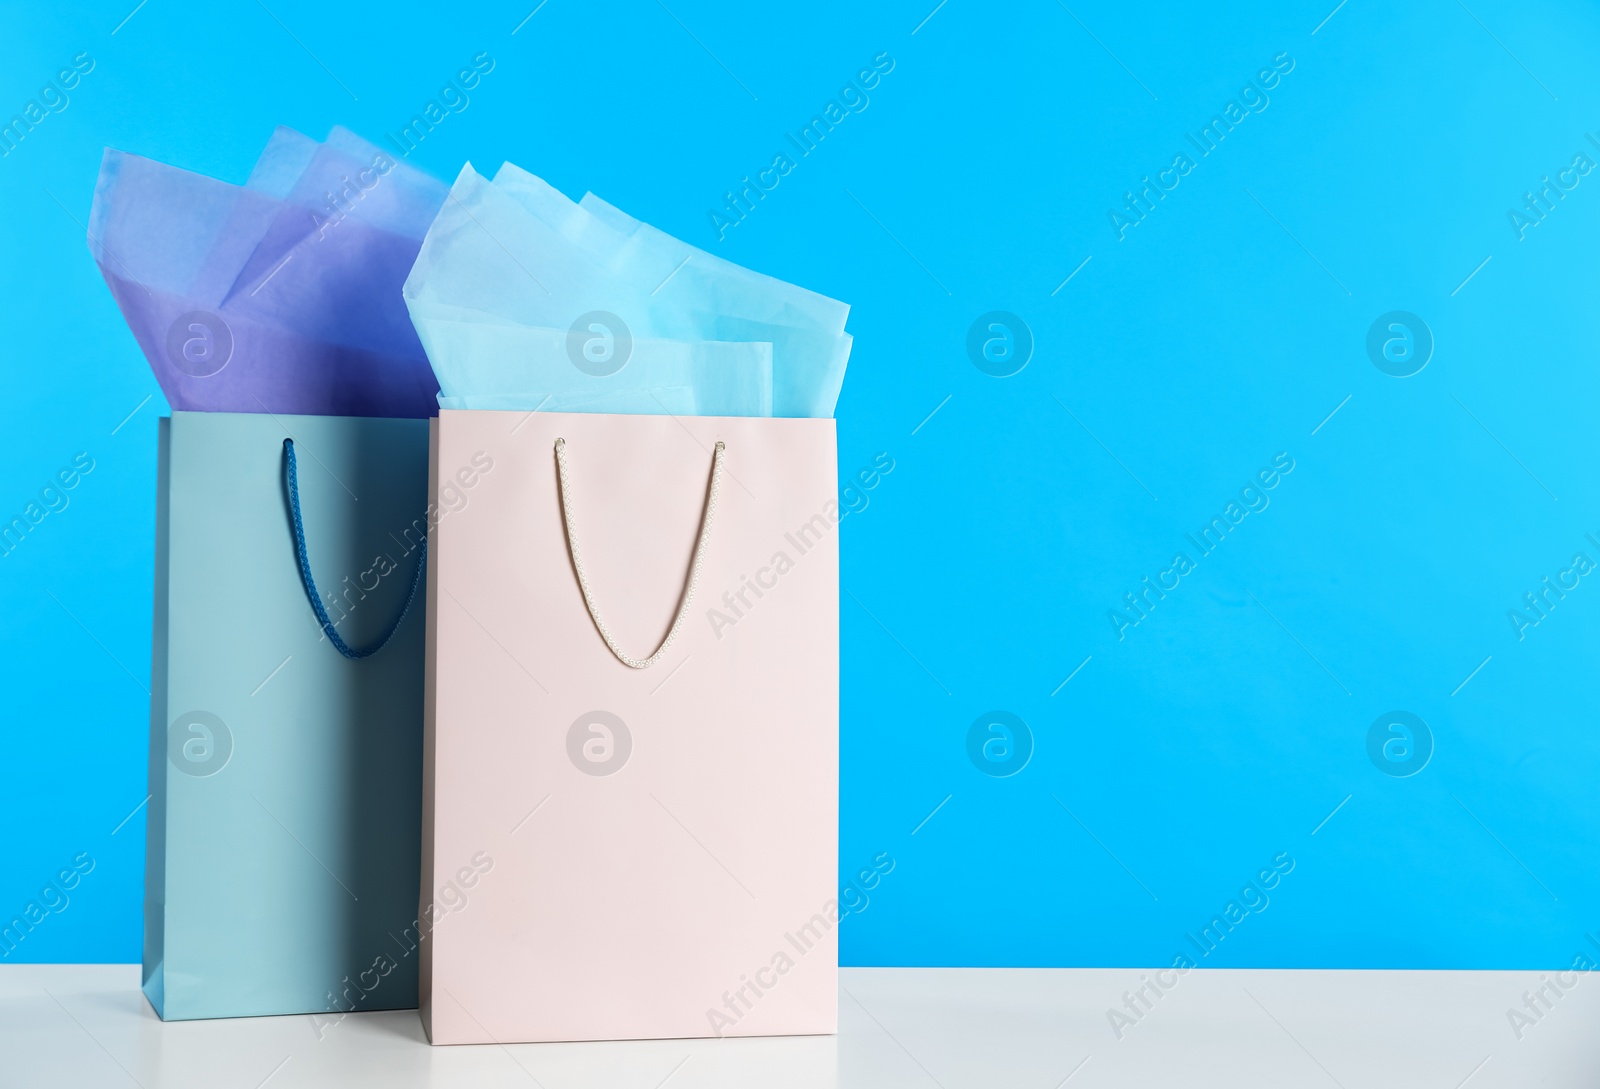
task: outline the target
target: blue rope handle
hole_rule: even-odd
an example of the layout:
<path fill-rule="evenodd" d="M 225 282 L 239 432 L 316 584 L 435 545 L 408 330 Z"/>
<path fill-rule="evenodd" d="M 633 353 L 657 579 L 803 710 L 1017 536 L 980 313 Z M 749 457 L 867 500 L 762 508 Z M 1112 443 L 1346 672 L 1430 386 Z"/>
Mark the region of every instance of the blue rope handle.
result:
<path fill-rule="evenodd" d="M 286 438 L 283 443 L 286 456 L 285 476 L 289 495 L 299 568 L 308 597 L 325 633 L 339 653 L 348 658 L 358 660 L 369 657 L 381 650 L 394 636 L 406 618 L 414 600 L 424 572 L 427 556 L 427 542 L 425 536 L 421 542 L 419 557 L 405 604 L 396 620 L 374 645 L 364 650 L 353 650 L 339 635 L 324 606 L 312 575 L 308 557 L 297 484 L 297 465 L 293 439 Z"/>

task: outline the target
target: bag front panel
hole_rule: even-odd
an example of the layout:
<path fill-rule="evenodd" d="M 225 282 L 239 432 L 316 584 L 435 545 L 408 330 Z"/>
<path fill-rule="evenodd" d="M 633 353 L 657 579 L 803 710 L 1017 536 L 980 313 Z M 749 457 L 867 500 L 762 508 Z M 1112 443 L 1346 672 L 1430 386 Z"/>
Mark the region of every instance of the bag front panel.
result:
<path fill-rule="evenodd" d="M 434 616 L 433 871 L 432 997 L 426 1019 L 433 1042 L 602 1039 L 832 1032 L 835 1024 L 837 947 L 838 571 L 834 422 L 819 420 L 444 411 L 438 426 L 437 606 Z M 631 669 L 612 655 L 584 604 L 563 519 L 553 448 L 565 438 L 573 521 L 595 604 L 619 647 L 638 659 L 652 654 L 672 624 L 693 558 L 717 441 L 726 443 L 725 461 L 692 605 L 674 644 L 649 669 Z"/>
<path fill-rule="evenodd" d="M 369 659 L 343 658 L 324 636 L 301 581 L 284 480 L 284 438 L 294 437 L 308 557 L 338 632 L 354 646 L 365 646 L 398 616 L 418 557 L 426 489 L 426 421 L 183 413 L 172 418 L 167 482 L 165 646 L 153 657 L 165 663 L 165 722 L 153 722 L 152 742 L 164 755 L 165 866 L 148 898 L 164 903 L 163 1015 L 170 1019 L 415 1006 L 416 958 L 392 939 L 414 925 L 420 815 L 423 610 L 420 597 L 390 643 Z"/>

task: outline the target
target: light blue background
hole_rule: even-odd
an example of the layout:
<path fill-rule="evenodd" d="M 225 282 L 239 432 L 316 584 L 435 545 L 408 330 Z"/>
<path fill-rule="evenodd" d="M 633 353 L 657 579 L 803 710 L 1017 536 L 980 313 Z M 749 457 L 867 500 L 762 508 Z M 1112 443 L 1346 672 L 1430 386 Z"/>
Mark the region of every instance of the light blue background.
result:
<path fill-rule="evenodd" d="M 1297 865 L 1204 964 L 1225 966 L 1552 967 L 1568 965 L 1600 925 L 1595 670 L 1600 644 L 1600 587 L 1585 581 L 1520 642 L 1505 613 L 1600 532 L 1594 465 L 1600 173 L 1583 180 L 1520 242 L 1506 215 L 1600 130 L 1600 16 L 1590 4 L 1436 0 L 1397 7 L 1360 0 L 1212 6 L 959 0 L 789 6 L 554 0 L 455 8 L 275 0 L 206 5 L 126 0 L 60 9 L 11 4 L 0 54 L 0 119 L 81 50 L 97 60 L 70 100 L 0 162 L 0 284 L 9 406 L 0 511 L 7 520 L 81 450 L 96 468 L 0 567 L 5 716 L 0 722 L 0 919 L 19 911 L 49 876 L 86 850 L 97 866 L 11 960 L 137 960 L 143 812 L 119 827 L 144 796 L 157 417 L 164 403 L 84 246 L 84 225 L 104 144 L 239 182 L 278 122 L 319 137 L 338 122 L 381 142 L 481 50 L 497 65 L 410 159 L 442 177 L 512 159 L 576 197 L 586 189 L 713 252 L 850 302 L 856 346 L 839 411 L 842 472 L 889 454 L 895 465 L 844 523 L 842 880 L 886 851 L 896 864 L 842 929 L 846 964 L 1063 965 L 1165 964 L 1280 851 Z M 1228 540 L 1120 642 L 1106 615 L 1281 450 L 1297 466 Z M 1120 242 L 1106 215 L 1281 51 L 1296 65 L 1253 114 Z M 719 242 L 708 214 L 881 51 L 896 65 L 854 113 Z M 1395 380 L 1368 361 L 1367 327 L 1391 309 L 1421 315 L 1438 341 L 1426 370 Z M 1025 370 L 997 380 L 968 360 L 967 328 L 991 309 L 1019 314 L 1037 341 Z M 1367 758 L 1368 724 L 1396 708 L 1426 720 L 1437 748 L 1420 774 L 1396 779 Z M 987 776 L 967 756 L 968 725 L 997 708 L 1029 723 L 1036 751 L 1018 775 Z"/>

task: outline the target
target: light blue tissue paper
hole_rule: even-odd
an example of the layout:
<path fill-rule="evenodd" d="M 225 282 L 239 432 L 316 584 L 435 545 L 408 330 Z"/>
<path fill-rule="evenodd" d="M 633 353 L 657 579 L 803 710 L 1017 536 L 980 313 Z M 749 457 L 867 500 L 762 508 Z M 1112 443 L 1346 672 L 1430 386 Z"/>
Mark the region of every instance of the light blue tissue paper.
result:
<path fill-rule="evenodd" d="M 768 416 L 772 414 L 771 346 L 763 342 L 695 342 L 621 337 L 602 326 L 575 334 L 570 330 L 523 326 L 463 308 L 411 301 L 411 315 L 441 385 L 441 406 L 459 407 L 689 415 Z"/>
<path fill-rule="evenodd" d="M 628 236 L 635 234 L 641 225 L 641 221 L 635 219 L 592 193 L 587 193 L 578 204 L 602 222 L 620 234 Z"/>
<path fill-rule="evenodd" d="M 647 328 L 645 309 L 639 300 L 620 301 L 605 269 L 585 252 L 569 243 L 467 165 L 462 171 L 428 233 L 405 287 L 406 300 L 470 307 L 530 327 L 568 329 L 578 317 L 598 309 L 619 315 L 632 331 Z"/>
<path fill-rule="evenodd" d="M 692 416 L 697 415 L 722 415 L 697 411 L 694 390 L 687 386 L 661 387 L 649 390 L 622 390 L 599 397 L 579 393 L 548 396 L 536 409 L 546 412 Z M 455 409 L 535 411 L 527 406 L 527 398 L 520 395 L 485 395 L 454 397 L 439 395 L 439 408 Z"/>
<path fill-rule="evenodd" d="M 800 286 L 751 270 L 684 242 L 650 225 L 634 219 L 591 192 L 584 195 L 578 206 L 620 233 L 637 237 L 639 241 L 663 254 L 663 260 L 675 267 L 686 261 L 709 280 L 730 282 L 722 284 L 720 291 L 742 297 L 745 306 L 755 313 L 792 312 L 801 320 L 837 335 L 844 332 L 850 306 Z"/>
<path fill-rule="evenodd" d="M 646 224 L 636 222 L 591 193 L 579 204 L 596 222 L 608 225 L 614 233 L 631 222 L 632 259 L 652 268 L 668 267 L 672 274 L 651 293 L 652 332 L 663 336 L 718 340 L 762 339 L 773 343 L 775 416 L 832 416 L 841 388 L 852 340 L 844 331 L 849 306 L 805 289 L 742 267 L 683 242 Z"/>
<path fill-rule="evenodd" d="M 674 266 L 669 255 L 643 245 L 629 233 L 620 232 L 540 178 L 509 162 L 502 165 L 493 180 L 493 185 L 521 205 L 527 212 L 582 251 L 611 277 L 610 286 L 620 295 L 649 296 L 674 272 Z"/>
<path fill-rule="evenodd" d="M 512 164 L 504 164 L 492 183 L 467 165 L 427 236 L 405 288 L 406 300 L 447 399 L 527 395 L 525 407 L 594 387 L 593 377 L 574 363 L 574 339 L 587 344 L 585 327 L 632 340 L 628 375 L 605 386 L 613 394 L 687 380 L 695 387 L 697 413 L 832 416 L 852 342 L 843 329 L 848 306 L 736 266 L 625 218 L 599 201 L 593 211 Z M 669 349 L 671 341 L 696 347 Z M 502 329 L 474 331 L 497 322 Z"/>

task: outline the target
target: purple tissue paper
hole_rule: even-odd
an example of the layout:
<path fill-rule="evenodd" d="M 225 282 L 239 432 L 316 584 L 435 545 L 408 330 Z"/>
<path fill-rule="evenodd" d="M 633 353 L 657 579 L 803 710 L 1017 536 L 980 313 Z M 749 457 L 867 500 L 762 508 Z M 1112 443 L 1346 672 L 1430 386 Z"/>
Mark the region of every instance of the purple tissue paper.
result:
<path fill-rule="evenodd" d="M 250 186 L 233 185 L 113 149 L 105 152 L 90 218 L 89 248 L 172 408 L 181 410 L 428 418 L 436 413 L 438 387 L 403 301 L 401 288 L 420 248 L 420 231 L 447 195 L 448 187 L 338 128 L 323 146 L 284 129 L 275 135 Z"/>

